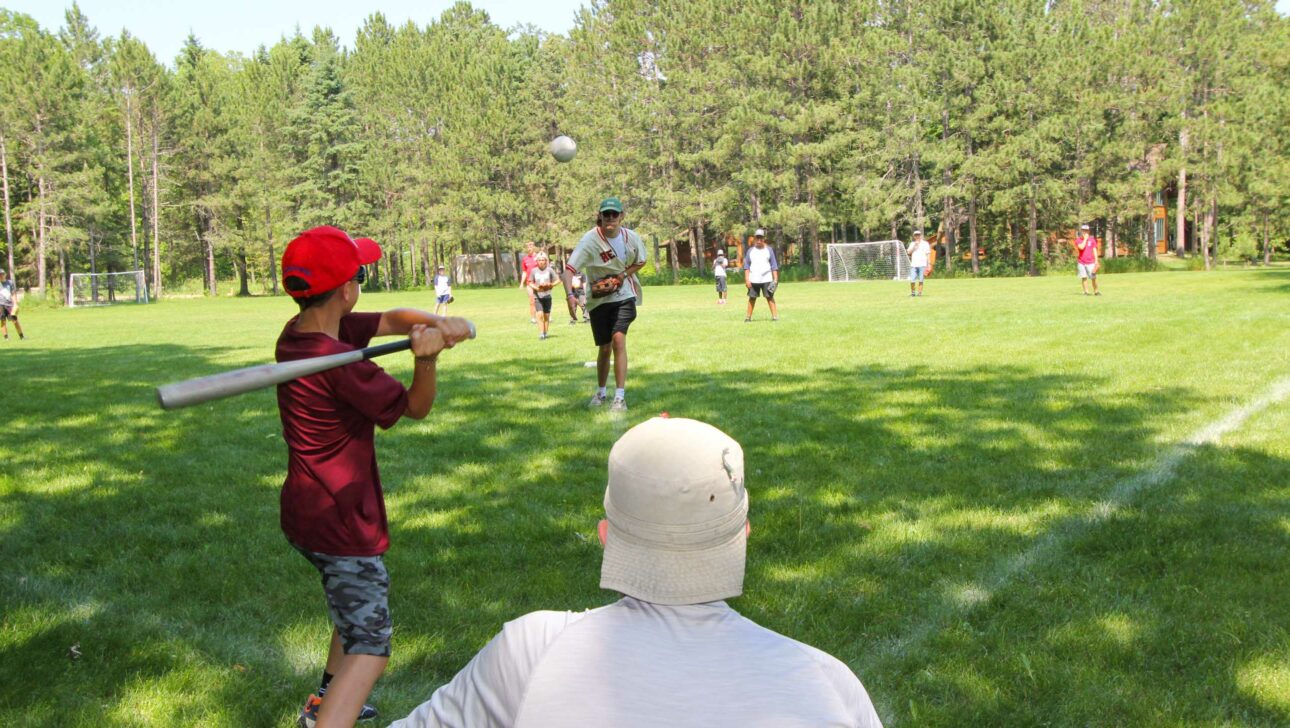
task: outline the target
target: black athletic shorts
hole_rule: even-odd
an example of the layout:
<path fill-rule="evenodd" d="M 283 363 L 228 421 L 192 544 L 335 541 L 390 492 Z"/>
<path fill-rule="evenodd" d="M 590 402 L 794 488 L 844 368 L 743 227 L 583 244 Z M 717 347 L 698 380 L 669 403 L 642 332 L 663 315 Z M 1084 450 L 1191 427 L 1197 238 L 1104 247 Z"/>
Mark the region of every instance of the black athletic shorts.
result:
<path fill-rule="evenodd" d="M 774 293 L 771 289 L 771 282 L 765 283 L 752 283 L 748 291 L 748 298 L 755 299 L 763 294 L 768 301 L 774 301 Z"/>
<path fill-rule="evenodd" d="M 535 300 L 541 312 L 545 314 L 550 314 L 552 305 L 552 297 L 549 295 L 543 295 L 539 294 Z"/>
<path fill-rule="evenodd" d="M 626 334 L 630 325 L 636 317 L 636 304 L 634 298 L 629 298 L 621 301 L 601 304 L 590 310 L 589 316 L 595 344 L 600 347 L 611 343 L 613 334 L 619 332 Z"/>
<path fill-rule="evenodd" d="M 0 321 L 12 319 L 16 321 L 18 320 L 18 316 L 12 313 L 14 307 L 8 306 L 0 306 Z"/>

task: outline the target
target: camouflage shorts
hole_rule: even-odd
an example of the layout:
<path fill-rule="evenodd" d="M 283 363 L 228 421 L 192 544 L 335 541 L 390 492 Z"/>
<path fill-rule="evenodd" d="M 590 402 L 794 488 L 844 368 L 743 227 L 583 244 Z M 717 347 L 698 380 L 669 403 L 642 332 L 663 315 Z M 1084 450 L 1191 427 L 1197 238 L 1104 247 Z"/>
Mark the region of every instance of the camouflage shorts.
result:
<path fill-rule="evenodd" d="M 361 654 L 389 657 L 392 627 L 388 601 L 389 578 L 382 556 L 356 557 L 338 556 L 312 552 L 292 544 L 321 574 L 323 587 L 331 618 L 340 636 L 345 654 Z"/>

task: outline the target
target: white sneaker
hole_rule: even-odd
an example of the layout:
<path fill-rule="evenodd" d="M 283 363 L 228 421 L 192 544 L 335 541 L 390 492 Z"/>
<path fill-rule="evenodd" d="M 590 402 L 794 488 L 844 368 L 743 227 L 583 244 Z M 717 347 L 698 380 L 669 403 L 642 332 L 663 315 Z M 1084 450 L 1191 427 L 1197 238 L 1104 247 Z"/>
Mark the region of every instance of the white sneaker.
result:
<path fill-rule="evenodd" d="M 624 412 L 628 409 L 624 398 L 615 397 L 611 402 L 610 411 L 617 412 Z"/>
<path fill-rule="evenodd" d="M 588 407 L 593 408 L 601 407 L 606 400 L 606 396 L 597 392 L 593 396 L 588 403 Z"/>

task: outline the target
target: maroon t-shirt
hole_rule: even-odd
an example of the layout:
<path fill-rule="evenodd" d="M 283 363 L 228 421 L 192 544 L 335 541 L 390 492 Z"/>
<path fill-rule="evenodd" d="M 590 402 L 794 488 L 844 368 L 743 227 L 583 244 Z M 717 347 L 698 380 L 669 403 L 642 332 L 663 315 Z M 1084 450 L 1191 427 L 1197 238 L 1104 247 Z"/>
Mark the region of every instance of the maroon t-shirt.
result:
<path fill-rule="evenodd" d="M 369 556 L 383 554 L 388 548 L 388 528 L 374 445 L 374 425 L 387 429 L 400 419 L 407 406 L 407 393 L 403 385 L 371 361 L 362 361 L 294 380 L 277 386 L 278 403 L 289 454 L 288 468 L 280 499 L 282 529 L 290 541 L 310 551 L 340 556 Z M 276 358 L 279 362 L 338 353 L 366 347 L 378 329 L 381 313 L 349 314 L 342 319 L 339 340 L 322 333 L 302 333 L 294 330 L 295 318 L 288 322 L 277 343 Z"/>

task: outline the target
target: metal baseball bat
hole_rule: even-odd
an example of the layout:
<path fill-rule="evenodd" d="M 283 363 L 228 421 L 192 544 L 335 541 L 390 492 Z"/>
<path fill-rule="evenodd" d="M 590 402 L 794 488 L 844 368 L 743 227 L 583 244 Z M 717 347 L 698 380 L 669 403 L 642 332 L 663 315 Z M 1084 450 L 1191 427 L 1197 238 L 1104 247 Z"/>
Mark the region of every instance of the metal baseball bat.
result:
<path fill-rule="evenodd" d="M 156 391 L 159 404 L 163 409 L 172 410 L 244 393 L 349 364 L 400 351 L 408 350 L 412 344 L 409 338 L 343 353 L 285 362 L 253 366 L 203 377 L 162 385 Z M 474 324 L 469 322 L 469 338 L 475 338 L 476 331 Z"/>

